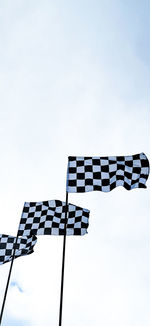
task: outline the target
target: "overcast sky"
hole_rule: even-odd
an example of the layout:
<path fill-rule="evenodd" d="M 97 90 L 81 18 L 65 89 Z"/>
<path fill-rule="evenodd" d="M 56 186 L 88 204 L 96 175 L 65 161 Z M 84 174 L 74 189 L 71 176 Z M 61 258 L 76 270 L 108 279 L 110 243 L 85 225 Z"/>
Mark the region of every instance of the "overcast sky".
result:
<path fill-rule="evenodd" d="M 0 166 L 0 175 L 1 185 L 0 190 L 1 206 L 0 233 L 16 236 L 24 201 L 37 201 L 57 199 L 65 201 L 65 194 L 67 159 L 69 155 L 88 156 L 129 155 L 143 152 L 150 158 L 149 140 L 150 136 L 150 23 L 149 19 L 150 5 L 149 0 L 100 0 L 63 0 L 4 0 L 0 0 L 0 147 L 1 151 Z M 94 192 L 82 194 L 69 194 L 69 202 L 90 209 L 90 224 L 87 235 L 80 237 L 67 237 L 65 276 L 63 314 L 63 326 L 150 326 L 149 304 L 150 300 L 150 218 L 149 214 L 150 204 L 150 181 L 147 181 L 147 189 L 136 189 L 129 192 L 119 186 L 110 193 Z M 3 326 L 58 326 L 62 247 L 63 237 L 39 236 L 34 253 L 27 257 L 18 258 L 14 263 L 12 275 L 4 313 Z M 2 302 L 10 264 L 0 265 L 0 306 Z"/>

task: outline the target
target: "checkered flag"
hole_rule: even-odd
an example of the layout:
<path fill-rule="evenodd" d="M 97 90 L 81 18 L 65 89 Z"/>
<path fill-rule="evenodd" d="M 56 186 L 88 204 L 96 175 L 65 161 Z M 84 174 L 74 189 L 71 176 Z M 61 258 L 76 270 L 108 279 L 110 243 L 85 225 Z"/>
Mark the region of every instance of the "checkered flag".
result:
<path fill-rule="evenodd" d="M 12 260 L 13 254 L 15 248 L 15 257 L 13 258 L 18 258 L 18 257 L 31 254 L 34 251 L 33 248 L 36 243 L 37 239 L 36 236 L 24 237 L 18 237 L 17 242 L 16 244 L 16 237 L 11 236 L 2 234 L 0 234 L 0 264 L 3 264 Z"/>
<path fill-rule="evenodd" d="M 99 191 L 108 192 L 118 186 L 123 186 L 125 189 L 130 190 L 136 188 L 146 188 L 146 182 L 148 178 L 149 172 L 149 162 L 145 154 L 141 153 L 136 155 L 128 156 L 121 156 L 99 157 L 78 157 L 70 156 L 68 159 L 67 186 L 67 191 L 72 193 L 79 192 Z"/>
<path fill-rule="evenodd" d="M 18 233 L 20 236 L 37 235 L 66 235 L 83 235 L 87 233 L 87 229 L 89 224 L 89 210 L 70 204 L 67 205 L 68 216 L 66 221 L 65 219 L 66 203 L 58 200 L 50 200 L 52 201 L 34 202 L 25 202 L 19 227 Z"/>

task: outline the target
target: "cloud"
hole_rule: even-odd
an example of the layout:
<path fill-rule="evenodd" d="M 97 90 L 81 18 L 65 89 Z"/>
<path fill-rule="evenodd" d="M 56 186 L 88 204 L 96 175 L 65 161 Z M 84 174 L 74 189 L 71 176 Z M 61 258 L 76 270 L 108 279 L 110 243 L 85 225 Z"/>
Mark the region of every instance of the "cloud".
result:
<path fill-rule="evenodd" d="M 23 294 L 23 289 L 21 288 L 17 282 L 13 281 L 10 283 L 10 287 L 17 287 L 17 288 L 21 294 L 22 292 Z"/>

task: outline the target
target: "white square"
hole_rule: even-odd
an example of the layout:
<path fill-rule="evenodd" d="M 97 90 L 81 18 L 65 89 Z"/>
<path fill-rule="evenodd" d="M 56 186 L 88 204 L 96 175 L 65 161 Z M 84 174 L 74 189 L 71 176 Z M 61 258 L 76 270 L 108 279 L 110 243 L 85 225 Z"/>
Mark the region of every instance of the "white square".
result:
<path fill-rule="evenodd" d="M 104 179 L 109 179 L 109 173 L 103 172 L 101 172 L 101 178 Z"/>
<path fill-rule="evenodd" d="M 90 219 L 86 218 L 88 217 L 82 216 L 82 222 L 86 223 L 87 225 L 89 221 L 88 220 Z"/>
<path fill-rule="evenodd" d="M 56 206 L 56 212 L 60 214 L 62 213 L 62 206 L 58 206 L 57 208 Z M 54 213 L 54 215 L 55 215 L 55 214 Z"/>
<path fill-rule="evenodd" d="M 35 207 L 30 207 L 29 209 L 29 213 L 34 212 L 35 212 L 36 207 L 34 206 Z"/>
<path fill-rule="evenodd" d="M 76 160 L 72 161 L 69 161 L 69 165 L 68 163 L 69 167 L 76 167 Z"/>
<path fill-rule="evenodd" d="M 138 158 L 138 160 L 134 160 L 133 162 L 133 166 L 136 167 L 141 167 L 141 162 Z"/>
<path fill-rule="evenodd" d="M 52 221 L 46 221 L 45 224 L 45 228 L 51 228 L 52 224 Z"/>
<path fill-rule="evenodd" d="M 72 228 L 68 228 L 67 230 L 67 234 L 68 236 L 73 235 L 74 235 L 74 232 Z"/>
<path fill-rule="evenodd" d="M 20 244 L 19 248 L 20 250 L 24 248 L 25 248 L 25 244 Z"/>
<path fill-rule="evenodd" d="M 76 222 L 74 226 L 74 228 L 81 228 L 81 222 Z"/>
<path fill-rule="evenodd" d="M 140 159 L 145 159 L 146 160 L 147 159 L 145 154 L 144 153 L 140 153 Z"/>
<path fill-rule="evenodd" d="M 42 212 L 44 209 L 44 211 L 48 209 L 48 206 L 42 205 Z"/>
<path fill-rule="evenodd" d="M 7 249 L 12 249 L 13 247 L 13 243 L 8 243 L 7 245 Z"/>
<path fill-rule="evenodd" d="M 133 156 L 125 156 L 125 161 L 133 161 Z"/>
<path fill-rule="evenodd" d="M 30 230 L 24 230 L 23 235 L 26 236 L 30 235 Z"/>
<path fill-rule="evenodd" d="M 85 186 L 85 180 L 77 180 L 77 187 L 80 187 Z"/>
<path fill-rule="evenodd" d="M 101 166 L 108 165 L 108 158 L 107 160 L 105 159 L 101 159 L 100 164 L 101 162 Z"/>
<path fill-rule="evenodd" d="M 74 224 L 75 222 L 75 218 L 69 218 L 67 224 Z"/>
<path fill-rule="evenodd" d="M 82 210 L 78 210 L 78 212 L 77 210 L 75 216 L 78 217 L 82 216 Z"/>
<path fill-rule="evenodd" d="M 4 243 L 8 242 L 7 241 L 7 238 L 1 238 L 1 242 Z"/>
<path fill-rule="evenodd" d="M 65 217 L 65 213 L 64 211 L 61 215 L 61 219 L 64 219 Z M 69 210 L 70 212 L 70 209 Z"/>
<path fill-rule="evenodd" d="M 71 187 L 73 186 L 67 186 L 67 190 L 69 193 L 73 193 L 77 192 L 77 188 L 75 186 Z"/>
<path fill-rule="evenodd" d="M 40 221 L 40 223 L 45 222 L 46 218 L 46 214 L 45 216 L 41 216 Z"/>
<path fill-rule="evenodd" d="M 117 170 L 117 164 L 110 164 L 109 167 L 109 172 L 116 172 Z"/>
<path fill-rule="evenodd" d="M 55 207 L 56 205 L 55 200 L 51 200 L 50 202 L 49 200 L 49 207 Z"/>
<path fill-rule="evenodd" d="M 116 186 L 123 186 L 124 185 L 124 181 L 122 180 L 117 180 L 116 182 Z"/>
<path fill-rule="evenodd" d="M 38 229 L 39 225 L 39 223 L 33 223 L 32 228 L 33 229 Z"/>
<path fill-rule="evenodd" d="M 146 181 L 144 178 L 140 178 L 139 181 L 139 183 L 141 183 L 145 185 Z"/>
<path fill-rule="evenodd" d="M 93 173 L 91 172 L 85 172 L 85 178 L 88 179 L 93 179 Z"/>
<path fill-rule="evenodd" d="M 60 218 L 59 218 L 55 216 L 54 215 L 53 222 L 58 223 L 60 223 Z"/>
<path fill-rule="evenodd" d="M 36 217 L 41 217 L 41 211 L 36 211 L 34 215 Z"/>
<path fill-rule="evenodd" d="M 29 202 L 25 202 L 24 205 L 24 207 L 30 207 L 30 203 Z"/>
<path fill-rule="evenodd" d="M 117 163 L 120 165 L 125 166 L 125 161 L 119 161 L 118 159 Z"/>
<path fill-rule="evenodd" d="M 101 166 L 97 165 L 93 165 L 93 172 L 101 172 Z"/>
<path fill-rule="evenodd" d="M 32 224 L 33 222 L 33 218 L 28 218 L 27 220 L 27 224 Z"/>
<path fill-rule="evenodd" d="M 101 179 L 93 179 L 93 185 L 96 186 L 101 186 L 102 182 Z"/>
<path fill-rule="evenodd" d="M 81 235 L 86 235 L 84 234 L 88 233 L 86 229 L 84 228 L 82 228 L 81 231 Z"/>
<path fill-rule="evenodd" d="M 91 185 L 87 185 L 86 187 L 85 185 L 85 190 L 86 192 L 93 191 L 93 186 Z"/>
<path fill-rule="evenodd" d="M 84 157 L 79 156 L 79 157 L 76 158 L 78 162 L 79 161 L 84 161 Z"/>
<path fill-rule="evenodd" d="M 140 176 L 138 174 L 134 173 L 132 175 L 132 180 L 138 180 L 136 179 Z"/>
<path fill-rule="evenodd" d="M 110 190 L 110 186 L 102 186 L 102 191 L 107 192 L 111 191 Z"/>
<path fill-rule="evenodd" d="M 118 176 L 124 176 L 124 171 L 122 170 L 118 170 L 116 174 Z"/>
<path fill-rule="evenodd" d="M 129 185 L 131 185 L 131 180 L 126 177 L 125 176 L 124 181 Z"/>
<path fill-rule="evenodd" d="M 77 168 L 77 173 L 84 173 L 85 171 L 85 167 L 84 166 L 80 166 L 78 167 Z"/>
<path fill-rule="evenodd" d="M 134 184 L 131 186 L 131 190 L 132 189 L 138 188 L 139 183 L 138 182 Z"/>
<path fill-rule="evenodd" d="M 20 256 L 21 254 L 21 250 L 16 250 L 15 252 L 15 256 Z"/>
<path fill-rule="evenodd" d="M 112 183 L 116 182 L 116 175 L 114 175 L 110 180 L 111 185 Z"/>
<path fill-rule="evenodd" d="M 107 159 L 109 159 L 109 161 L 115 161 L 115 163 L 117 159 L 116 156 L 111 156 Z"/>
<path fill-rule="evenodd" d="M 75 174 L 77 173 L 69 173 L 69 180 L 75 180 L 77 175 Z"/>
<path fill-rule="evenodd" d="M 71 204 L 69 204 L 69 212 L 75 211 L 75 206 Z"/>
<path fill-rule="evenodd" d="M 53 210 L 49 209 L 48 209 L 47 215 L 50 216 L 54 216 L 54 212 L 55 213 Z"/>
<path fill-rule="evenodd" d="M 92 159 L 86 159 L 84 163 L 86 167 L 88 165 L 89 166 L 90 165 L 91 167 L 92 163 Z"/>
<path fill-rule="evenodd" d="M 131 167 L 125 166 L 125 171 L 132 174 L 133 168 Z"/>
<path fill-rule="evenodd" d="M 37 235 L 44 235 L 44 228 L 41 228 L 37 230 Z"/>
<path fill-rule="evenodd" d="M 5 256 L 5 249 L 1 249 L 0 252 L 0 256 Z"/>
<path fill-rule="evenodd" d="M 149 173 L 149 167 L 144 167 L 142 168 L 141 169 L 141 174 L 143 174 L 148 175 Z"/>
<path fill-rule="evenodd" d="M 59 235 L 59 231 L 58 228 L 52 228 L 52 234 L 55 235 Z"/>
<path fill-rule="evenodd" d="M 28 217 L 28 213 L 23 213 L 22 216 L 22 218 L 26 218 L 25 219 Z"/>

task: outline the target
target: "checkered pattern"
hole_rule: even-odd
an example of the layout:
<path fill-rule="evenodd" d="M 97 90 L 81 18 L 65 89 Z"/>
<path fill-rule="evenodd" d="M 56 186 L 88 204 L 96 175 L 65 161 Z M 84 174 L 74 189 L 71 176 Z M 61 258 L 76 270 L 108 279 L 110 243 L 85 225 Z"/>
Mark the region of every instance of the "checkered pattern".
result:
<path fill-rule="evenodd" d="M 0 264 L 3 264 L 12 260 L 12 258 L 14 250 L 15 248 L 15 258 L 33 253 L 33 248 L 36 243 L 37 239 L 36 236 L 24 237 L 18 238 L 16 244 L 16 237 L 11 236 L 2 234 L 0 234 Z"/>
<path fill-rule="evenodd" d="M 88 226 L 89 222 L 89 210 L 70 204 L 68 205 L 67 209 L 69 212 L 67 218 L 67 224 L 65 222 L 65 217 L 66 203 L 58 200 L 50 200 L 52 201 L 34 202 L 25 202 L 21 219 L 19 229 L 19 235 L 23 236 L 34 235 L 64 235 L 66 232 L 66 235 L 84 235 L 87 231 Z M 65 229 L 65 224 L 67 225 Z"/>
<path fill-rule="evenodd" d="M 80 192 L 99 191 L 108 192 L 118 186 L 123 186 L 125 189 L 130 190 L 136 188 L 146 188 L 146 180 L 148 179 L 149 171 L 149 162 L 145 154 L 141 153 L 136 155 L 128 156 L 124 156 L 96 157 L 69 157 L 68 163 L 67 182 L 67 192 Z"/>

